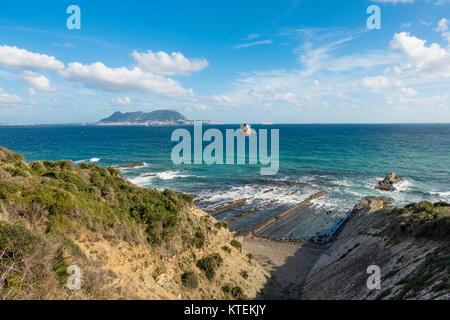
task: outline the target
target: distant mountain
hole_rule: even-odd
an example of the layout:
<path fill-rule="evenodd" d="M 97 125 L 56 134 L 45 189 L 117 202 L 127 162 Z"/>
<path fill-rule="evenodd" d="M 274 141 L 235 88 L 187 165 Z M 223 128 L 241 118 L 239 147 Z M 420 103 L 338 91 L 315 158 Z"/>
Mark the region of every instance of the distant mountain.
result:
<path fill-rule="evenodd" d="M 99 121 L 100 124 L 119 123 L 136 123 L 140 124 L 149 123 L 183 123 L 189 120 L 185 116 L 180 113 L 176 111 L 170 110 L 158 110 L 146 113 L 141 111 L 135 112 L 128 112 L 124 113 L 120 112 L 116 112 L 107 118 L 103 119 Z"/>

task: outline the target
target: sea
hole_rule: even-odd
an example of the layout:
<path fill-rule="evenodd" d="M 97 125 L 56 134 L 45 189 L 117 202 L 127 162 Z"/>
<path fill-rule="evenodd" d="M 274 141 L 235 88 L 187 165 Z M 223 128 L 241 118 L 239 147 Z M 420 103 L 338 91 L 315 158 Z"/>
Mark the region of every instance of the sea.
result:
<path fill-rule="evenodd" d="M 277 175 L 261 176 L 261 164 L 174 164 L 171 157 L 172 150 L 177 143 L 170 140 L 175 129 L 187 129 L 194 138 L 193 126 L 31 126 L 0 126 L 0 145 L 22 154 L 27 161 L 69 159 L 77 163 L 93 163 L 100 166 L 117 166 L 133 163 L 143 163 L 140 167 L 120 169 L 123 176 L 131 182 L 141 186 L 160 190 L 169 189 L 192 194 L 196 201 L 196 205 L 210 213 L 227 206 L 231 207 L 215 217 L 220 220 L 231 220 L 245 212 L 252 212 L 244 217 L 247 225 L 267 217 L 264 208 L 271 208 L 270 214 L 276 214 L 276 208 L 288 208 L 323 190 L 328 191 L 325 196 L 313 200 L 318 218 L 308 225 L 307 236 L 329 227 L 339 219 L 346 216 L 364 196 L 390 196 L 397 207 L 424 200 L 433 202 L 450 200 L 450 124 L 304 124 L 252 125 L 258 135 L 260 129 L 267 129 L 269 137 L 272 129 L 279 129 L 279 169 Z M 394 192 L 380 191 L 373 187 L 392 170 L 404 179 Z M 238 129 L 239 125 L 204 125 L 203 130 L 214 128 L 222 131 L 225 142 L 226 129 Z M 231 228 L 239 229 L 240 225 L 236 222 Z M 306 237 L 305 232 L 297 237 Z M 203 142 L 203 148 L 210 143 Z"/>

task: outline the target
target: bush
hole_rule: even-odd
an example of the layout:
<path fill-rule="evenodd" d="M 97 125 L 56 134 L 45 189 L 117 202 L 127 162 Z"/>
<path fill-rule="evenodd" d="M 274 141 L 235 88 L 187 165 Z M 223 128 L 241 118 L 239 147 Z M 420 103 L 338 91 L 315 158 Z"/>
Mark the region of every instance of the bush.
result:
<path fill-rule="evenodd" d="M 245 279 L 249 278 L 248 277 L 248 275 L 247 271 L 242 270 L 240 273 L 241 276 Z"/>
<path fill-rule="evenodd" d="M 160 191 L 138 187 L 123 179 L 116 168 L 103 168 L 93 164 L 81 164 L 77 166 L 70 161 L 37 161 L 29 164 L 20 161 L 16 162 L 14 169 L 9 163 L 5 165 L 4 160 L 8 157 L 18 160 L 22 159 L 20 155 L 0 147 L 1 168 L 2 172 L 9 168 L 18 170 L 13 174 L 22 174 L 28 178 L 27 184 L 20 184 L 10 180 L 0 178 L 0 200 L 8 200 L 12 204 L 16 205 L 25 218 L 38 220 L 35 211 L 37 207 L 47 219 L 40 219 L 41 227 L 48 232 L 59 231 L 68 231 L 80 226 L 99 231 L 107 230 L 120 224 L 124 228 L 124 232 L 120 232 L 120 236 L 131 236 L 139 223 L 146 230 L 148 242 L 153 243 L 160 243 L 168 238 L 174 231 L 178 221 L 179 214 L 187 202 L 192 202 L 192 196 L 176 193 L 170 190 Z M 195 234 L 195 246 L 202 247 L 205 240 L 203 235 Z"/>
<path fill-rule="evenodd" d="M 236 248 L 237 249 L 241 250 L 242 248 L 242 247 L 241 243 L 236 240 L 232 240 L 230 243 L 230 245 Z"/>
<path fill-rule="evenodd" d="M 231 253 L 231 249 L 227 246 L 223 246 L 222 249 L 223 250 L 228 253 Z"/>
<path fill-rule="evenodd" d="M 204 245 L 205 241 L 205 237 L 203 233 L 198 231 L 199 232 L 194 233 L 193 244 L 196 248 L 201 249 Z"/>
<path fill-rule="evenodd" d="M 239 299 L 241 299 L 243 296 L 243 292 L 241 288 L 237 286 L 231 289 L 231 294 L 234 298 Z"/>
<path fill-rule="evenodd" d="M 247 298 L 243 292 L 243 291 L 239 286 L 231 287 L 230 285 L 226 285 L 222 287 L 222 291 L 223 291 L 225 295 L 230 295 L 230 293 L 232 297 L 239 300 L 243 300 L 247 299 Z"/>
<path fill-rule="evenodd" d="M 222 229 L 221 228 L 227 229 L 228 227 L 228 223 L 224 222 L 217 222 L 213 225 L 218 229 Z"/>
<path fill-rule="evenodd" d="M 193 197 L 191 195 L 182 193 L 178 193 L 177 196 L 179 199 L 190 205 L 194 204 L 193 203 Z"/>
<path fill-rule="evenodd" d="M 26 227 L 21 224 L 17 224 L 11 225 L 0 221 L 0 252 L 5 251 L 7 257 L 15 261 L 22 259 L 26 255 L 32 252 L 36 247 L 39 241 L 39 237 L 30 232 Z"/>
<path fill-rule="evenodd" d="M 223 292 L 227 295 L 230 294 L 231 290 L 231 287 L 228 285 L 226 285 L 221 288 Z"/>
<path fill-rule="evenodd" d="M 6 200 L 9 196 L 21 191 L 21 187 L 18 185 L 12 182 L 5 180 L 0 180 L 0 200 Z"/>
<path fill-rule="evenodd" d="M 216 273 L 215 272 L 216 269 L 222 265 L 223 261 L 221 257 L 218 253 L 214 253 L 197 261 L 197 267 L 204 272 L 206 277 L 210 280 L 214 278 Z"/>
<path fill-rule="evenodd" d="M 198 286 L 198 278 L 196 274 L 192 271 L 190 271 L 185 273 L 181 276 L 181 278 L 182 284 L 186 287 L 190 289 L 196 289 Z"/>

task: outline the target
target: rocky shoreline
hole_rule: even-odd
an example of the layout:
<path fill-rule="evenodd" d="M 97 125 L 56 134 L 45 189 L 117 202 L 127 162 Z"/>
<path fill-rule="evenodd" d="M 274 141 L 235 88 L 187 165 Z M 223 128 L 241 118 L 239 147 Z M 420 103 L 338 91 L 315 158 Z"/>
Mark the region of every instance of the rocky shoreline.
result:
<path fill-rule="evenodd" d="M 307 241 L 279 241 L 248 237 L 243 239 L 243 243 L 247 250 L 257 255 L 261 263 L 269 267 L 271 275 L 268 283 L 261 293 L 261 298 L 276 299 L 332 300 L 417 299 L 450 299 L 450 286 L 448 282 L 450 271 L 450 205 L 444 202 L 429 203 L 425 201 L 398 208 L 393 207 L 391 199 L 386 197 L 366 197 L 356 205 L 347 219 L 337 231 L 329 246 L 315 245 Z M 369 275 L 367 270 L 370 265 L 380 267 L 380 289 L 368 289 L 367 282 Z"/>

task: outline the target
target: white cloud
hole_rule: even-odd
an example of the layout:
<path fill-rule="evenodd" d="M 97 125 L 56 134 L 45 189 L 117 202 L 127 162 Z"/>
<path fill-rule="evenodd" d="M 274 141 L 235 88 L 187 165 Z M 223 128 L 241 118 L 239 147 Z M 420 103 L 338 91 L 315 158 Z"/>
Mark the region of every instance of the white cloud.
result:
<path fill-rule="evenodd" d="M 450 77 L 450 53 L 445 49 L 436 43 L 432 43 L 430 46 L 426 46 L 426 40 L 422 40 L 413 36 L 406 32 L 402 32 L 398 34 L 395 34 L 393 39 L 390 44 L 391 49 L 400 49 L 406 57 L 407 62 L 395 67 L 394 69 L 397 74 L 405 74 L 412 76 L 424 78 L 435 77 Z"/>
<path fill-rule="evenodd" d="M 209 62 L 203 58 L 188 59 L 181 52 L 172 52 L 170 55 L 162 51 L 154 52 L 150 50 L 146 53 L 140 53 L 136 51 L 133 51 L 132 55 L 138 63 L 139 67 L 144 70 L 164 75 L 187 75 L 201 70 L 209 66 Z"/>
<path fill-rule="evenodd" d="M 410 102 L 412 97 L 419 95 L 417 91 L 411 88 L 406 88 L 402 87 L 404 88 L 398 88 L 396 92 L 392 93 L 391 95 L 387 97 L 387 103 L 392 104 L 399 103 L 401 104 L 405 103 Z"/>
<path fill-rule="evenodd" d="M 22 102 L 23 100 L 22 98 L 16 95 L 6 94 L 2 88 L 0 88 L 0 104 L 14 104 Z"/>
<path fill-rule="evenodd" d="M 30 71 L 25 71 L 22 76 L 22 80 L 31 87 L 38 90 L 47 91 L 51 90 L 50 81 L 48 78 L 43 75 Z"/>
<path fill-rule="evenodd" d="M 428 27 L 432 25 L 432 23 L 421 19 L 420 21 L 419 19 L 419 23 Z"/>
<path fill-rule="evenodd" d="M 447 41 L 450 42 L 450 39 L 449 22 L 446 18 L 442 18 L 438 23 L 438 25 L 435 31 L 440 32 L 442 37 Z"/>
<path fill-rule="evenodd" d="M 211 99 L 214 102 L 221 105 L 227 106 L 231 106 L 235 105 L 234 101 L 229 96 L 225 95 L 213 95 Z"/>
<path fill-rule="evenodd" d="M 35 53 L 19 48 L 15 46 L 11 47 L 11 46 L 4 45 L 0 47 L 0 65 L 5 67 L 12 68 L 40 69 L 49 69 L 58 70 L 64 68 L 64 64 L 53 57 L 43 54 Z"/>
<path fill-rule="evenodd" d="M 243 40 L 245 41 L 255 39 L 259 37 L 259 34 L 250 34 L 244 39 Z"/>
<path fill-rule="evenodd" d="M 383 90 L 388 89 L 392 87 L 397 86 L 401 84 L 399 81 L 394 81 L 385 76 L 376 76 L 372 77 L 366 77 L 362 79 L 361 78 L 360 85 L 363 89 L 367 89 L 373 92 L 379 92 Z"/>
<path fill-rule="evenodd" d="M 77 62 L 69 64 L 67 68 L 60 71 L 60 75 L 64 78 L 72 82 L 82 83 L 85 87 L 92 88 L 98 88 L 106 91 L 115 92 L 137 92 L 150 93 L 175 97 L 180 97 L 193 96 L 193 89 L 185 89 L 175 80 L 144 71 L 137 67 L 130 69 L 125 67 L 115 68 L 110 68 L 99 62 L 87 66 Z"/>
<path fill-rule="evenodd" d="M 259 45 L 270 44 L 272 43 L 272 40 L 268 39 L 270 40 L 267 40 L 255 41 L 238 45 L 234 46 L 234 49 L 237 49 L 251 47 Z"/>
<path fill-rule="evenodd" d="M 282 86 L 277 86 L 267 85 L 265 86 L 255 86 L 249 90 L 249 95 L 257 99 L 259 104 L 265 106 L 272 106 L 274 102 L 281 102 L 294 104 L 298 104 L 299 99 L 292 91 L 287 88 Z"/>
<path fill-rule="evenodd" d="M 345 56 L 337 57 L 333 56 L 331 53 L 342 45 L 354 39 L 353 37 L 346 37 L 325 45 L 316 47 L 309 42 L 296 49 L 296 51 L 299 55 L 298 59 L 302 66 L 303 66 L 305 75 L 310 75 L 322 70 L 326 70 L 334 72 L 341 72 L 359 68 L 367 69 L 378 66 L 387 65 L 397 62 L 399 58 L 398 54 L 387 53 L 383 51 L 375 50 L 364 53 L 353 54 Z"/>
<path fill-rule="evenodd" d="M 72 48 L 75 46 L 71 43 L 52 43 L 52 46 L 59 47 Z"/>
<path fill-rule="evenodd" d="M 118 97 L 118 98 L 112 100 L 112 104 L 123 106 L 127 106 L 131 104 L 131 100 L 130 97 L 127 96 L 123 98 L 122 97 Z"/>

